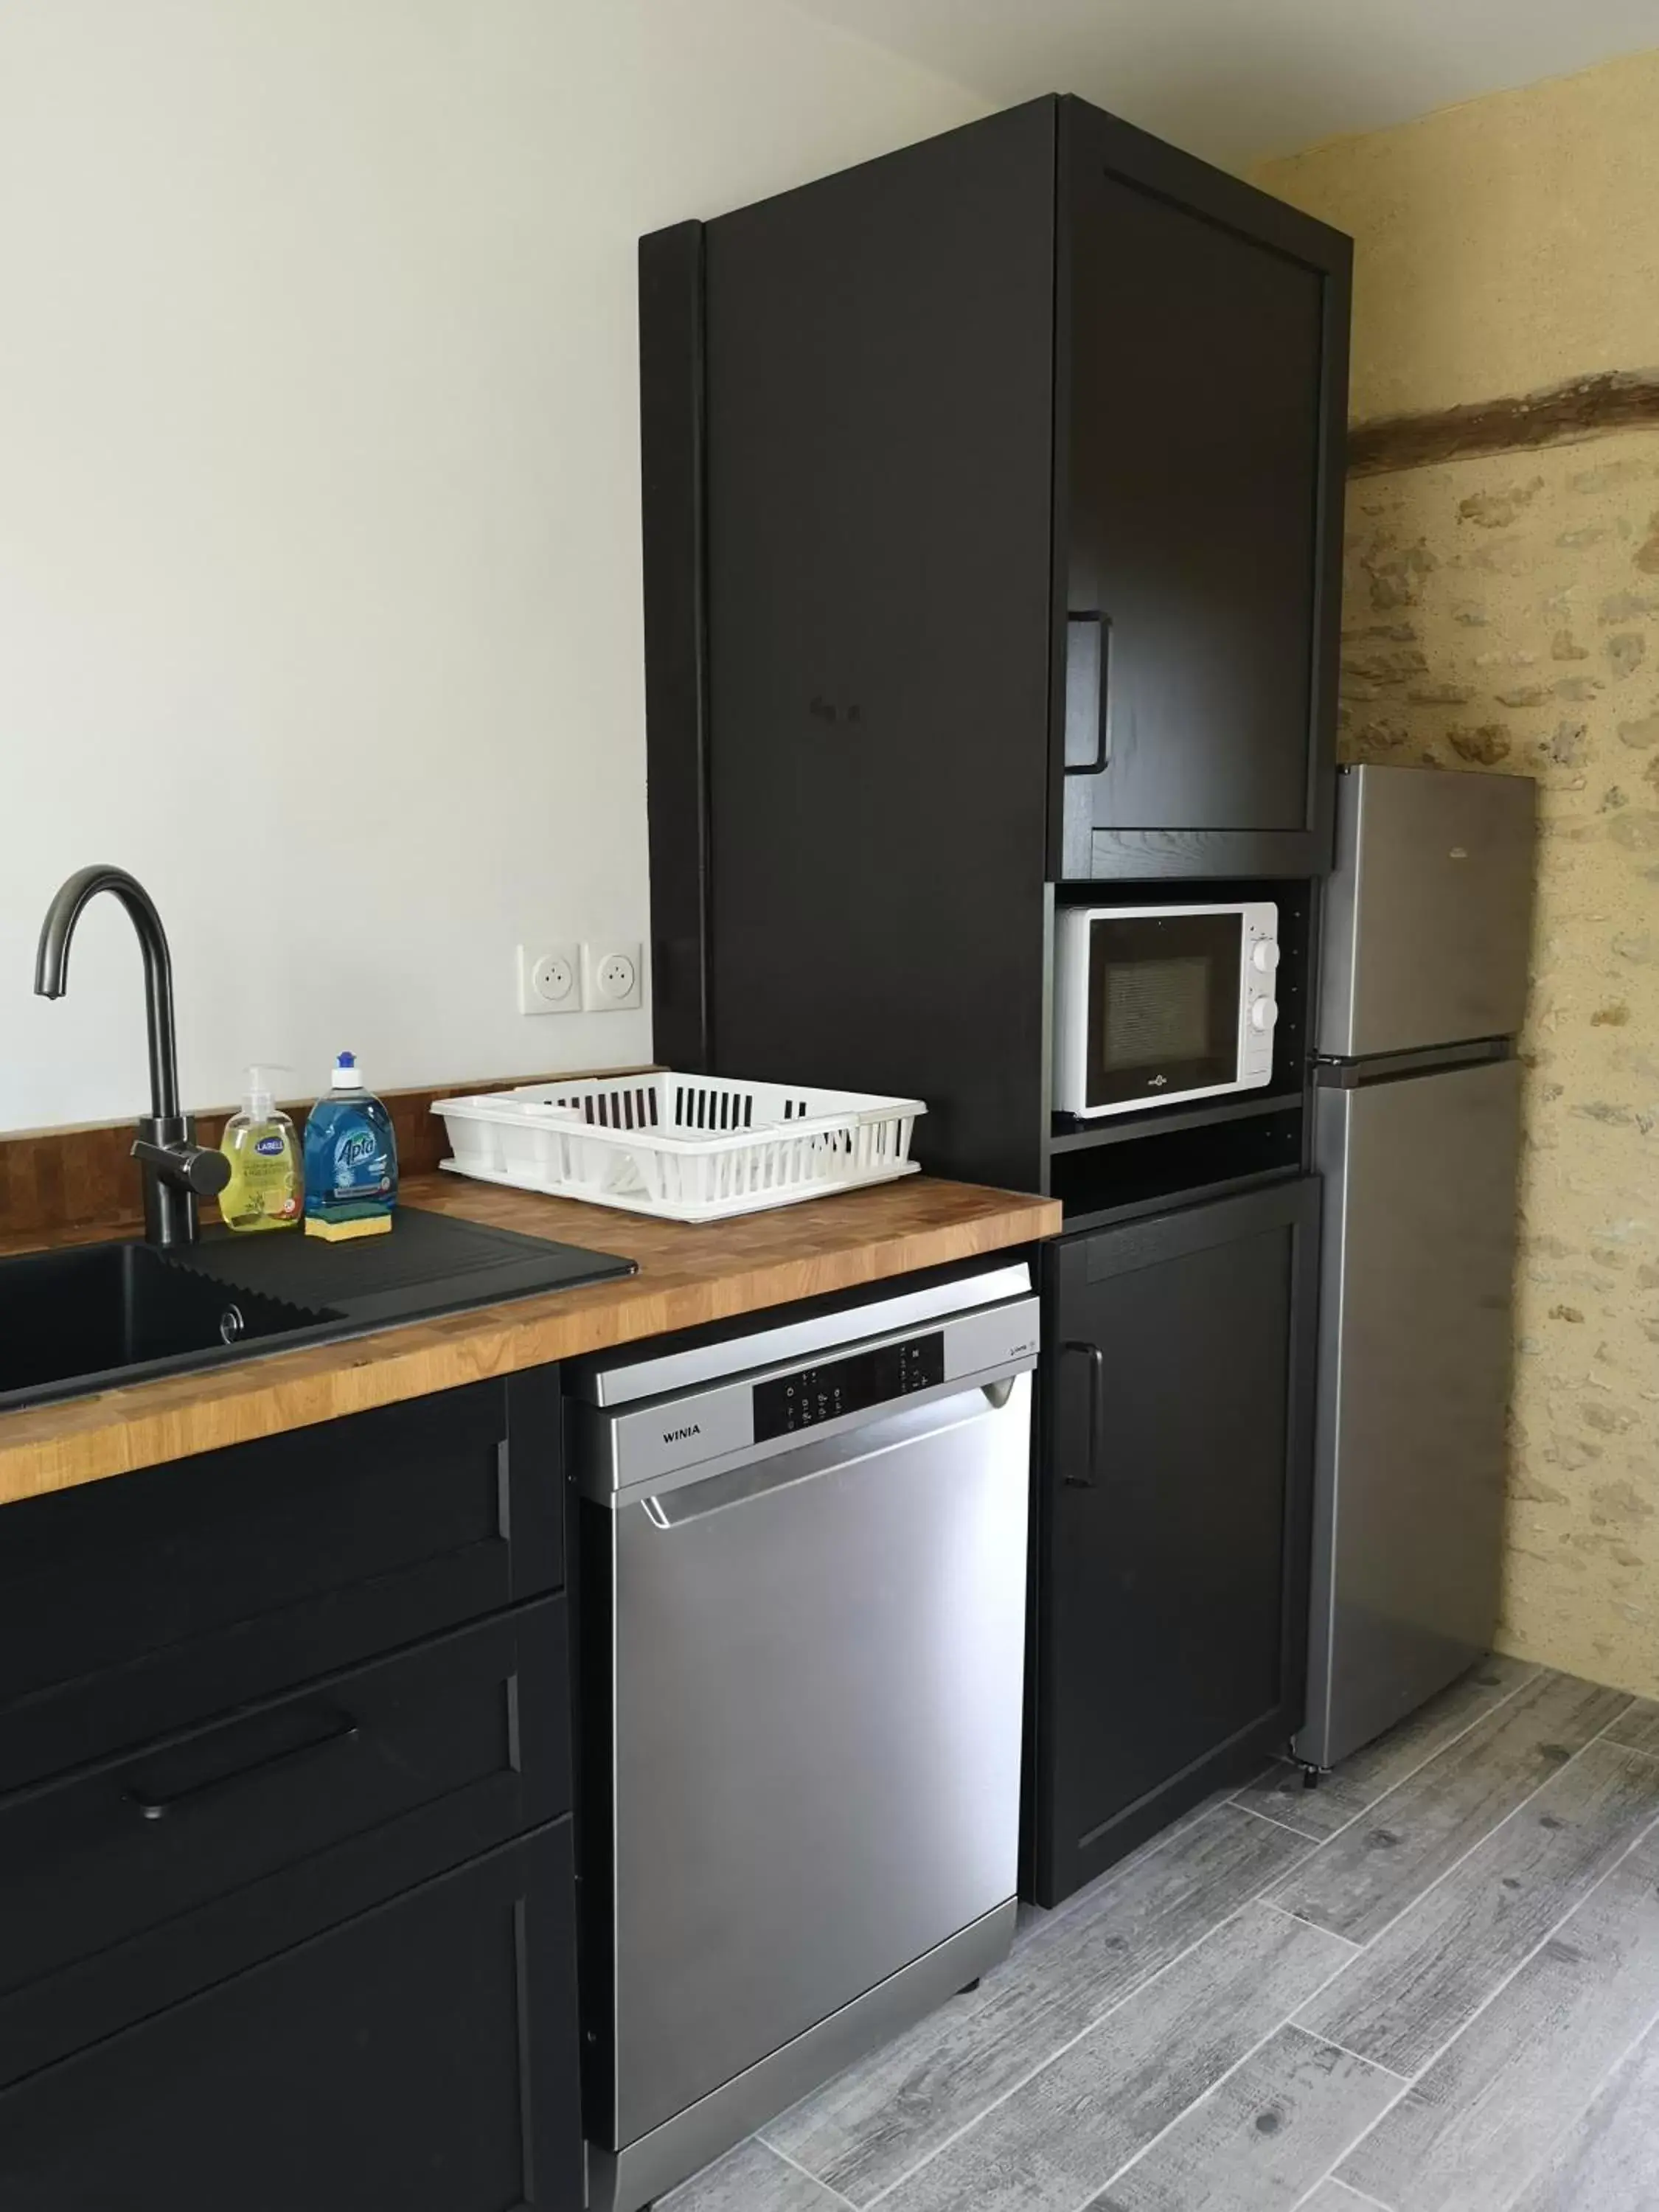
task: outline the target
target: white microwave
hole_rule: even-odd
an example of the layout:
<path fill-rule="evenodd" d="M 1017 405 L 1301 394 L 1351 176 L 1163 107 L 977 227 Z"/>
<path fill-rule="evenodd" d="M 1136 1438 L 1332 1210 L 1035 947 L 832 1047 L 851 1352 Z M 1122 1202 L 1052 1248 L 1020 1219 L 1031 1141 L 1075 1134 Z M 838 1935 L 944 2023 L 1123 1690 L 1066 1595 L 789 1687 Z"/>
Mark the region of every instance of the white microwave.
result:
<path fill-rule="evenodd" d="M 1061 908 L 1055 915 L 1054 1109 L 1085 1119 L 1267 1085 L 1272 1076 L 1279 951 L 1277 907 L 1269 902 L 1126 908 Z"/>

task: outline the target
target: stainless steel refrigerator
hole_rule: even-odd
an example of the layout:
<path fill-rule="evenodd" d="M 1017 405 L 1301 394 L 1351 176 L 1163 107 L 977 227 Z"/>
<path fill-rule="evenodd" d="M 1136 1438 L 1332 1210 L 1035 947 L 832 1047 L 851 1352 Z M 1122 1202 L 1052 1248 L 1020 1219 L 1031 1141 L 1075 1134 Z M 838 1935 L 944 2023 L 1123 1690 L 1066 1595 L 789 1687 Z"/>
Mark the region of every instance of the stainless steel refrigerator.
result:
<path fill-rule="evenodd" d="M 1316 1154 L 1324 1182 L 1314 1566 L 1307 1722 L 1293 1748 L 1309 1766 L 1328 1767 L 1414 1709 L 1486 1651 L 1496 1624 L 1503 1522 L 1519 1140 L 1520 1067 L 1514 1053 L 1527 993 L 1534 841 L 1534 784 L 1525 777 L 1365 764 L 1339 774 L 1337 867 L 1328 893 L 1316 1043 Z"/>

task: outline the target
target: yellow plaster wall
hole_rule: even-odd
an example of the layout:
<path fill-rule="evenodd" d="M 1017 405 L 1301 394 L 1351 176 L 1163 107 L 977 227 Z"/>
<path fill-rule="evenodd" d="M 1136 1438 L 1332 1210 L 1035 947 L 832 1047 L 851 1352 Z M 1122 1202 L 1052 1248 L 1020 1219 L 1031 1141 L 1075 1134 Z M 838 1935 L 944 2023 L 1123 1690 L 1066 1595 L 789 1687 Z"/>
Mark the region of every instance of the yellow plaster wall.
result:
<path fill-rule="evenodd" d="M 1390 130 L 1326 143 L 1259 167 L 1254 181 L 1352 234 L 1356 243 L 1352 411 L 1356 420 L 1485 400 L 1595 372 L 1659 366 L 1659 48 L 1579 74 L 1460 105 Z"/>
<path fill-rule="evenodd" d="M 1506 1649 L 1647 1694 L 1659 1694 L 1659 430 L 1355 480 L 1349 490 L 1340 746 L 1344 756 L 1526 771 L 1540 779 L 1542 833 L 1528 1060 L 1516 1381 L 1503 1640 Z M 1353 413 L 1358 419 L 1490 399 L 1593 372 L 1659 365 L 1659 52 L 1441 112 L 1395 130 L 1320 147 L 1261 170 L 1258 181 L 1353 234 L 1358 247 Z"/>

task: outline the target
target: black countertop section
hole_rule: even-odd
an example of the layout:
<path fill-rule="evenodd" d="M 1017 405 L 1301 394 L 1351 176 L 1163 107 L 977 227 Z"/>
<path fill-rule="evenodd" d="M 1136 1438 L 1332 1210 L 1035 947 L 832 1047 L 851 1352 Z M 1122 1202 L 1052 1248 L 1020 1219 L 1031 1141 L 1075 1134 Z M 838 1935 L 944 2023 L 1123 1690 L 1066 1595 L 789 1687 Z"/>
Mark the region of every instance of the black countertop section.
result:
<path fill-rule="evenodd" d="M 130 1238 L 0 1260 L 0 1409 L 75 1396 L 164 1376 L 203 1371 L 266 1353 L 334 1342 L 380 1329 L 635 1274 L 636 1261 L 400 1206 L 389 1232 L 336 1243 L 295 1231 L 240 1233 L 213 1227 L 196 1246 L 156 1253 Z"/>
<path fill-rule="evenodd" d="M 636 1261 L 409 1207 L 397 1209 L 391 1232 L 337 1243 L 294 1231 L 234 1232 L 221 1226 L 205 1231 L 197 1246 L 168 1253 L 168 1260 L 230 1286 L 314 1310 L 327 1308 L 347 1325 L 329 1334 L 385 1327 L 635 1273 Z"/>

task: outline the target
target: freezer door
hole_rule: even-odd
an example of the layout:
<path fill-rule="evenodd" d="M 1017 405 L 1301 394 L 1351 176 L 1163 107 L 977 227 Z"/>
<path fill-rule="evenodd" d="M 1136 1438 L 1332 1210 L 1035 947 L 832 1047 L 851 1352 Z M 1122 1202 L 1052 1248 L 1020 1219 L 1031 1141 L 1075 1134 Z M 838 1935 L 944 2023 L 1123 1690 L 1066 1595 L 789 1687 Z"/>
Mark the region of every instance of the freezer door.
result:
<path fill-rule="evenodd" d="M 1339 774 L 1337 869 L 1328 887 L 1316 1050 L 1326 1056 L 1363 1056 L 1516 1033 L 1525 1009 L 1532 902 L 1535 787 L 1531 778 L 1367 764 Z"/>
<path fill-rule="evenodd" d="M 1415 1708 L 1489 1649 L 1498 1609 L 1510 1376 L 1520 1066 L 1511 1060 L 1347 1089 L 1322 1088 L 1316 1094 L 1316 1156 L 1325 1182 L 1314 1562 L 1308 1721 L 1296 1749 L 1310 1763 L 1328 1766 Z"/>

